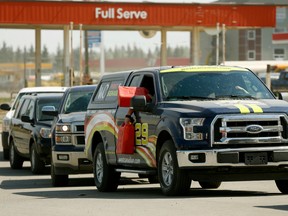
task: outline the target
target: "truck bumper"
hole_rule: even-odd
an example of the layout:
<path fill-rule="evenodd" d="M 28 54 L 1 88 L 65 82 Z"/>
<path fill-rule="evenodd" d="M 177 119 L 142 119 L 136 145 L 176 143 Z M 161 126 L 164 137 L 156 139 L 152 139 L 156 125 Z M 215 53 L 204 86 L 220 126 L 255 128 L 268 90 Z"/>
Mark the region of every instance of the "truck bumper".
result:
<path fill-rule="evenodd" d="M 83 150 L 83 152 L 78 152 L 58 151 L 52 151 L 52 161 L 55 170 L 55 174 L 75 174 L 88 173 L 92 173 L 92 164 L 86 157 Z"/>
<path fill-rule="evenodd" d="M 284 166 L 288 166 L 288 147 L 262 147 L 260 148 L 246 148 L 224 149 L 202 150 L 181 150 L 177 151 L 178 164 L 180 168 L 185 168 L 202 167 L 200 168 L 209 167 L 226 167 L 224 166 L 233 167 L 244 167 L 263 166 L 267 167 Z"/>

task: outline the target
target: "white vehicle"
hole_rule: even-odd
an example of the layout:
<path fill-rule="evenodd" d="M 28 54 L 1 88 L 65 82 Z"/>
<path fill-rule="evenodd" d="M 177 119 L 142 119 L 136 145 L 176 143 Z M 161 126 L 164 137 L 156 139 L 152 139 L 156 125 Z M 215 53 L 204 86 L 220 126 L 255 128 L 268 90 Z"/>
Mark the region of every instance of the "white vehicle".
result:
<path fill-rule="evenodd" d="M 67 87 L 54 86 L 52 87 L 33 87 L 23 88 L 19 91 L 17 95 L 13 101 L 11 106 L 8 104 L 1 104 L 0 109 L 8 111 L 4 117 L 3 119 L 2 128 L 2 135 L 3 157 L 5 160 L 9 159 L 9 149 L 8 138 L 11 120 L 11 119 L 20 99 L 23 95 L 32 94 L 37 94 L 42 93 L 40 94 L 47 93 L 64 93 L 67 88 Z"/>

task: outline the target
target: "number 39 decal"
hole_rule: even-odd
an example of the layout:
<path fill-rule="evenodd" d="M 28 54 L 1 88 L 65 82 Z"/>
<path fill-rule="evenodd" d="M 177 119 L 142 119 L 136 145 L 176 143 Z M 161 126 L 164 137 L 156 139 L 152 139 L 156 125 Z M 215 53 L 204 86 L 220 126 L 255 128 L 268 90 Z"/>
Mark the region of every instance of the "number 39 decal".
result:
<path fill-rule="evenodd" d="M 136 145 L 144 145 L 148 144 L 148 124 L 146 123 L 136 123 L 135 126 L 135 135 Z"/>

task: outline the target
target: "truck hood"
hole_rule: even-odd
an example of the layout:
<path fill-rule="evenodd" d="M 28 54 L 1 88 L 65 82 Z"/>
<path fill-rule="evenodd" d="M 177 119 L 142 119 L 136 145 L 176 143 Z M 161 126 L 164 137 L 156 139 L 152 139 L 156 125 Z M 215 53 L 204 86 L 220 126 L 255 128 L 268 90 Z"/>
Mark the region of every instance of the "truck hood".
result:
<path fill-rule="evenodd" d="M 252 113 L 250 114 L 257 113 L 287 113 L 288 109 L 288 104 L 286 101 L 274 99 L 265 99 L 261 100 L 212 100 L 206 101 L 208 100 L 194 101 L 196 100 L 190 101 L 178 101 L 164 102 L 164 108 L 169 110 L 169 109 L 183 113 L 205 113 L 206 116 L 214 116 L 217 114 L 247 114 Z"/>
<path fill-rule="evenodd" d="M 63 123 L 78 122 L 84 122 L 84 120 L 86 112 L 72 112 L 74 113 L 64 114 L 59 114 L 59 119 L 61 119 Z"/>

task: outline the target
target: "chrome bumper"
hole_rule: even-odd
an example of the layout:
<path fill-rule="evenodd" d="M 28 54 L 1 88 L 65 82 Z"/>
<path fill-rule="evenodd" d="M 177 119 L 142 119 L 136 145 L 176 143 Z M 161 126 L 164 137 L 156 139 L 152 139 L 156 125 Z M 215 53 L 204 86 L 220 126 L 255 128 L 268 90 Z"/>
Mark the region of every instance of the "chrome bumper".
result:
<path fill-rule="evenodd" d="M 288 165 L 288 147 L 259 147 L 255 148 L 247 148 L 225 149 L 201 150 L 180 150 L 176 152 L 179 168 L 192 168 L 219 167 L 223 166 L 236 167 L 260 166 L 271 166 Z M 274 156 L 273 161 L 269 161 L 264 164 L 246 164 L 245 162 L 238 160 L 237 162 L 237 155 L 249 153 L 261 153 L 263 152 L 269 152 L 269 154 Z M 225 155 L 227 159 L 219 160 L 220 156 Z M 230 156 L 231 162 L 228 161 Z"/>
<path fill-rule="evenodd" d="M 53 165 L 56 167 L 68 167 L 77 170 L 80 168 L 81 164 L 79 164 L 79 160 L 87 160 L 88 162 L 88 159 L 86 159 L 86 154 L 85 156 L 84 152 L 72 152 L 62 151 L 64 152 L 58 151 L 52 151 L 52 157 Z M 68 159 L 65 159 L 66 158 Z M 82 165 L 83 167 L 83 164 Z"/>

